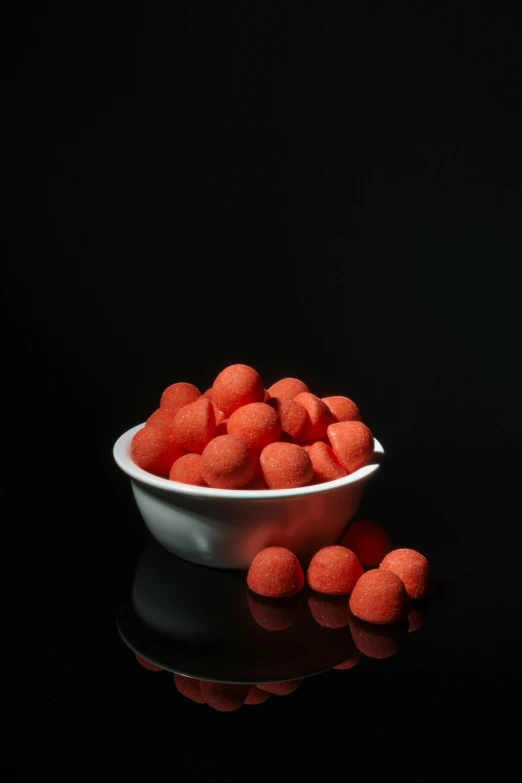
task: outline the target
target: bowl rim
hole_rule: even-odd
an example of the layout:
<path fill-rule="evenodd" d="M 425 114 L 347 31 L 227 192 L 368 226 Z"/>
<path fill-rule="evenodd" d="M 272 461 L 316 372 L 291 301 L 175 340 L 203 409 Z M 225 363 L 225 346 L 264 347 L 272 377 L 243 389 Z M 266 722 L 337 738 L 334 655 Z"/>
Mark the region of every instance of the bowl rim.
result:
<path fill-rule="evenodd" d="M 354 485 L 366 480 L 378 471 L 380 463 L 373 463 L 357 470 L 345 477 L 324 483 L 289 489 L 262 489 L 258 490 L 236 489 L 219 489 L 208 487 L 201 487 L 182 483 L 159 477 L 147 472 L 135 464 L 130 456 L 130 446 L 133 435 L 145 426 L 144 422 L 131 428 L 118 437 L 113 448 L 113 457 L 119 468 L 131 478 L 143 484 L 170 492 L 170 493 L 217 500 L 224 499 L 266 499 L 279 499 L 320 494 L 338 489 L 345 486 Z M 384 450 L 380 442 L 374 437 L 374 454 L 384 455 Z"/>

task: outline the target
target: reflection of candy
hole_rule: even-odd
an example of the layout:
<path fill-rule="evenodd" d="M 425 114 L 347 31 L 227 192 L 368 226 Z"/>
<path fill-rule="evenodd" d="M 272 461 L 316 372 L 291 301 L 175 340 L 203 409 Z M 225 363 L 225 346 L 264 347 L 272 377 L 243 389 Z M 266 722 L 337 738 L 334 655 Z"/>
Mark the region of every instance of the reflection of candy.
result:
<path fill-rule="evenodd" d="M 346 421 L 332 424 L 327 428 L 327 435 L 337 458 L 341 464 L 349 473 L 353 472 L 370 463 L 374 452 L 374 443 L 372 434 L 368 427 L 359 421 Z"/>
<path fill-rule="evenodd" d="M 329 409 L 325 403 L 315 395 L 308 392 L 303 392 L 294 397 L 295 401 L 300 403 L 305 409 L 306 413 L 306 418 L 305 423 L 299 435 L 299 440 L 303 442 L 313 442 L 321 440 L 326 435 L 328 427 L 333 421 L 333 417 Z"/>
<path fill-rule="evenodd" d="M 302 685 L 303 679 L 296 679 L 296 680 L 258 684 L 259 689 L 275 695 L 289 695 L 299 688 Z"/>
<path fill-rule="evenodd" d="M 262 690 L 255 685 L 251 685 L 247 696 L 244 703 L 246 705 L 256 705 L 264 702 L 273 695 L 268 692 Z"/>
<path fill-rule="evenodd" d="M 293 378 L 284 378 L 270 386 L 267 390 L 271 397 L 293 398 L 303 392 L 308 392 L 308 387 L 300 380 Z"/>
<path fill-rule="evenodd" d="M 264 447 L 278 440 L 281 434 L 281 426 L 277 412 L 271 406 L 264 403 L 252 403 L 243 406 L 232 413 L 228 421 L 228 434 L 240 437 L 244 440 L 258 453 L 262 451 Z"/>
<path fill-rule="evenodd" d="M 201 693 L 206 703 L 212 708 L 221 712 L 230 712 L 239 709 L 243 704 L 249 692 L 249 685 L 221 683 L 217 682 L 202 681 L 201 682 Z"/>
<path fill-rule="evenodd" d="M 372 520 L 358 520 L 351 523 L 348 527 L 341 541 L 341 545 L 346 546 L 354 552 L 365 567 L 371 567 L 378 566 L 390 549 L 390 540 L 387 532 L 381 524 Z"/>
<path fill-rule="evenodd" d="M 205 700 L 202 694 L 199 680 L 190 677 L 174 674 L 174 682 L 178 691 L 184 696 L 199 704 L 204 704 Z"/>
<path fill-rule="evenodd" d="M 162 671 L 162 668 L 148 661 L 144 658 L 136 653 L 135 652 L 135 657 L 138 662 L 143 668 L 154 672 L 158 672 Z"/>
<path fill-rule="evenodd" d="M 348 602 L 346 598 L 339 599 L 338 597 L 327 596 L 315 594 L 311 594 L 308 598 L 308 602 L 311 613 L 315 621 L 323 627 L 335 629 L 342 628 L 348 625 L 350 618 L 350 612 Z"/>
<path fill-rule="evenodd" d="M 175 413 L 165 408 L 157 408 L 149 417 L 146 422 L 146 426 L 168 427 L 172 427 L 174 421 Z"/>
<path fill-rule="evenodd" d="M 246 365 L 236 364 L 226 368 L 217 376 L 212 387 L 212 401 L 229 417 L 235 410 L 244 405 L 255 402 L 263 402 L 265 396 L 264 391 L 264 385 L 262 379 L 254 369 Z"/>
<path fill-rule="evenodd" d="M 247 575 L 247 583 L 251 590 L 259 595 L 270 598 L 288 597 L 296 594 L 304 587 L 304 574 L 298 559 L 290 550 L 282 547 L 268 547 L 257 554 L 253 560 Z"/>
<path fill-rule="evenodd" d="M 201 397 L 201 393 L 193 384 L 181 382 L 170 385 L 163 391 L 160 402 L 160 407 L 167 409 L 175 413 L 182 407 L 192 403 Z"/>
<path fill-rule="evenodd" d="M 261 597 L 251 592 L 247 592 L 247 599 L 252 616 L 256 623 L 267 630 L 274 631 L 284 630 L 292 625 L 295 621 L 299 613 L 300 603 L 295 597 L 274 599 Z"/>
<path fill-rule="evenodd" d="M 201 454 L 206 446 L 215 435 L 216 422 L 213 404 L 204 397 L 195 402 L 183 407 L 175 415 L 173 430 L 176 441 L 188 451 Z"/>
<path fill-rule="evenodd" d="M 224 435 L 215 438 L 208 443 L 202 454 L 201 471 L 203 478 L 210 487 L 229 489 L 241 488 L 247 484 L 255 474 L 257 466 L 257 460 L 253 451 L 247 443 L 236 436 Z"/>
<path fill-rule="evenodd" d="M 427 559 L 417 551 L 403 548 L 391 551 L 381 562 L 380 569 L 395 573 L 402 581 L 409 597 L 414 600 L 422 599 L 429 593 L 431 585 L 429 565 Z"/>
<path fill-rule="evenodd" d="M 190 453 L 182 456 L 175 462 L 170 471 L 169 476 L 170 480 L 197 486 L 207 486 L 201 475 L 201 460 L 202 458 L 200 454 Z"/>
<path fill-rule="evenodd" d="M 262 452 L 260 458 L 261 469 L 266 482 L 271 489 L 281 489 L 301 487 L 309 483 L 313 475 L 312 463 L 308 454 L 303 448 L 296 444 L 277 442 L 268 445 Z"/>
<path fill-rule="evenodd" d="M 341 546 L 327 546 L 318 551 L 313 557 L 308 568 L 307 577 L 308 585 L 315 591 L 328 595 L 346 595 L 352 592 L 358 580 L 363 574 L 363 567 L 354 553 L 350 550 Z"/>
<path fill-rule="evenodd" d="M 362 575 L 355 586 L 351 595 L 349 603 L 352 613 L 360 619 L 370 623 L 381 624 L 392 624 L 405 615 L 407 608 L 407 597 L 405 588 L 400 578 L 392 572 L 378 569 L 373 569 Z"/>
<path fill-rule="evenodd" d="M 411 609 L 407 616 L 408 624 L 408 633 L 414 632 L 422 627 L 424 620 L 424 610 L 417 608 L 413 608 L 415 609 Z"/>
<path fill-rule="evenodd" d="M 395 626 L 378 626 L 366 623 L 353 616 L 350 620 L 350 628 L 354 642 L 360 652 L 370 658 L 378 659 L 382 659 L 390 657 L 398 651 L 400 644 L 400 630 Z"/>
<path fill-rule="evenodd" d="M 348 670 L 354 667 L 359 663 L 360 659 L 360 653 L 356 652 L 349 658 L 343 662 L 333 667 L 334 669 L 339 670 Z"/>
<path fill-rule="evenodd" d="M 131 441 L 130 454 L 132 459 L 139 467 L 148 472 L 161 477 L 167 477 L 174 462 L 182 456 L 184 449 L 176 441 L 172 430 L 161 427 L 146 426 L 135 433 Z"/>
<path fill-rule="evenodd" d="M 306 449 L 312 462 L 313 468 L 313 477 L 315 481 L 322 482 L 335 480 L 346 476 L 347 472 L 340 464 L 331 448 L 322 441 L 318 441 L 311 445 Z"/>
<path fill-rule="evenodd" d="M 360 421 L 360 413 L 355 403 L 347 397 L 341 396 L 329 396 L 321 399 L 329 408 L 333 416 L 335 422 L 350 421 Z"/>
<path fill-rule="evenodd" d="M 305 423 L 306 419 L 306 412 L 301 404 L 289 398 L 277 397 L 273 397 L 268 403 L 278 414 L 281 425 L 282 432 L 287 434 L 293 439 L 297 438 Z"/>

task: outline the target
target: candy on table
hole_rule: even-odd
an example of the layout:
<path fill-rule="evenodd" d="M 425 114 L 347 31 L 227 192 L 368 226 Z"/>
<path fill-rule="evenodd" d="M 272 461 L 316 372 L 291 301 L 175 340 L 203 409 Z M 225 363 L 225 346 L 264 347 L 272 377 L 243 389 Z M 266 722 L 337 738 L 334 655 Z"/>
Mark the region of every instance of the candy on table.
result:
<path fill-rule="evenodd" d="M 299 613 L 300 605 L 300 601 L 295 596 L 288 598 L 280 598 L 276 601 L 271 598 L 264 598 L 248 590 L 247 595 L 247 601 L 253 618 L 258 625 L 269 631 L 277 631 L 284 630 L 292 625 L 295 621 Z"/>
<path fill-rule="evenodd" d="M 216 424 L 213 404 L 208 399 L 202 398 L 181 408 L 175 415 L 173 429 L 175 439 L 185 450 L 201 454 L 207 444 L 211 441 L 215 434 Z"/>
<path fill-rule="evenodd" d="M 192 384 L 184 382 L 179 382 L 171 385 L 164 390 L 161 396 L 160 403 L 160 407 L 175 413 L 182 407 L 194 402 L 201 397 L 201 392 Z"/>
<path fill-rule="evenodd" d="M 207 486 L 201 474 L 201 454 L 190 453 L 182 456 L 173 464 L 169 474 L 169 479 L 175 481 L 196 486 Z"/>
<path fill-rule="evenodd" d="M 294 680 L 277 682 L 258 684 L 258 688 L 269 693 L 282 696 L 288 695 L 294 692 L 302 685 L 303 681 L 302 679 L 296 679 Z"/>
<path fill-rule="evenodd" d="M 322 441 L 318 441 L 306 447 L 306 449 L 312 462 L 313 468 L 313 480 L 319 483 L 338 479 L 346 476 L 347 472 L 340 464 L 332 449 Z"/>
<path fill-rule="evenodd" d="M 341 599 L 335 597 L 318 594 L 312 594 L 308 596 L 308 604 L 312 615 L 315 621 L 321 626 L 326 628 L 337 629 L 345 627 L 349 624 L 350 616 L 350 612 L 348 602 L 346 598 Z"/>
<path fill-rule="evenodd" d="M 337 459 L 347 472 L 351 473 L 367 465 L 371 462 L 374 452 L 374 442 L 372 434 L 368 427 L 361 422 L 355 421 L 347 421 L 331 424 L 327 429 L 327 435 Z"/>
<path fill-rule="evenodd" d="M 163 671 L 162 668 L 150 662 L 141 656 L 135 653 L 135 657 L 138 663 L 145 669 L 150 671 L 157 672 Z"/>
<path fill-rule="evenodd" d="M 283 547 L 268 547 L 259 552 L 254 558 L 247 574 L 247 584 L 254 593 L 269 598 L 289 597 L 298 593 L 304 587 L 304 573 L 297 557 L 289 550 Z"/>
<path fill-rule="evenodd" d="M 255 685 L 251 685 L 247 696 L 244 703 L 246 705 L 255 705 L 260 704 L 264 702 L 272 696 L 270 692 L 263 691 Z"/>
<path fill-rule="evenodd" d="M 210 487 L 225 489 L 235 489 L 243 487 L 250 482 L 255 475 L 258 463 L 254 452 L 246 442 L 237 436 L 229 435 L 222 435 L 211 440 L 202 452 L 201 473 L 204 480 Z"/>
<path fill-rule="evenodd" d="M 300 403 L 305 409 L 306 413 L 305 423 L 299 435 L 299 441 L 309 443 L 319 441 L 326 435 L 328 427 L 333 421 L 333 417 L 327 405 L 317 396 L 308 392 L 302 392 L 294 397 L 295 401 Z"/>
<path fill-rule="evenodd" d="M 268 388 L 269 397 L 293 398 L 300 393 L 309 391 L 308 387 L 301 381 L 295 378 L 285 378 L 278 381 Z"/>
<path fill-rule="evenodd" d="M 322 398 L 322 400 L 330 410 L 335 422 L 350 421 L 360 421 L 360 413 L 356 404 L 348 398 L 344 396 L 330 396 Z"/>
<path fill-rule="evenodd" d="M 252 403 L 245 405 L 233 412 L 228 420 L 228 434 L 240 437 L 248 443 L 258 454 L 269 444 L 279 440 L 281 433 L 281 424 L 276 409 L 265 403 Z"/>
<path fill-rule="evenodd" d="M 359 663 L 360 659 L 360 652 L 355 652 L 352 656 L 341 663 L 333 667 L 334 669 L 339 670 L 348 670 L 353 668 Z"/>
<path fill-rule="evenodd" d="M 201 693 L 206 703 L 215 710 L 222 712 L 230 712 L 239 709 L 244 703 L 249 691 L 250 686 L 247 684 L 234 684 L 204 681 L 200 680 Z"/>
<path fill-rule="evenodd" d="M 178 674 L 174 674 L 173 677 L 176 688 L 182 695 L 199 704 L 205 704 L 205 700 L 202 694 L 201 689 L 200 680 L 186 676 L 183 676 Z"/>
<path fill-rule="evenodd" d="M 313 468 L 311 460 L 306 451 L 300 445 L 289 443 L 277 442 L 267 445 L 261 453 L 260 460 L 261 470 L 265 480 L 270 489 L 282 489 L 302 487 L 309 483 L 313 476 Z"/>
<path fill-rule="evenodd" d="M 349 524 L 349 525 L 340 542 L 344 546 L 349 547 L 357 556 L 364 567 L 374 567 L 379 565 L 385 556 L 390 551 L 391 545 L 387 531 L 379 522 L 372 520 L 357 520 Z"/>
<path fill-rule="evenodd" d="M 385 625 L 394 623 L 406 615 L 407 609 L 407 595 L 404 585 L 399 577 L 390 571 L 374 569 L 365 573 L 360 577 L 351 594 L 349 602 L 350 609 L 353 615 L 366 622 Z"/>
<path fill-rule="evenodd" d="M 317 592 L 327 595 L 346 595 L 352 592 L 359 579 L 364 574 L 363 568 L 359 560 L 351 550 L 341 546 L 332 545 L 321 548 L 313 557 L 307 570 L 307 582 L 310 588 Z"/>
<path fill-rule="evenodd" d="M 427 559 L 417 551 L 411 549 L 404 548 L 393 550 L 385 556 L 380 565 L 380 569 L 395 573 L 402 581 L 409 597 L 414 600 L 418 600 L 427 596 L 431 589 L 431 579 L 429 565 Z"/>
<path fill-rule="evenodd" d="M 273 407 L 279 417 L 282 432 L 287 434 L 293 439 L 297 438 L 305 425 L 306 419 L 306 412 L 303 406 L 298 402 L 290 398 L 278 397 L 274 397 L 269 400 L 268 404 Z"/>
<path fill-rule="evenodd" d="M 358 650 L 364 655 L 370 658 L 377 659 L 383 659 L 388 658 L 398 652 L 401 641 L 401 636 L 400 629 L 396 626 L 373 625 L 360 620 L 356 617 L 352 616 L 350 620 L 350 629 L 353 640 Z"/>
<path fill-rule="evenodd" d="M 262 379 L 254 369 L 246 365 L 236 364 L 227 367 L 217 376 L 212 387 L 212 402 L 228 417 L 241 406 L 255 402 L 263 402 L 265 398 L 265 389 Z"/>
<path fill-rule="evenodd" d="M 131 441 L 130 454 L 134 462 L 142 469 L 154 475 L 161 477 L 167 477 L 174 462 L 184 454 L 184 448 L 175 441 L 173 429 L 151 426 L 146 426 L 136 432 Z"/>

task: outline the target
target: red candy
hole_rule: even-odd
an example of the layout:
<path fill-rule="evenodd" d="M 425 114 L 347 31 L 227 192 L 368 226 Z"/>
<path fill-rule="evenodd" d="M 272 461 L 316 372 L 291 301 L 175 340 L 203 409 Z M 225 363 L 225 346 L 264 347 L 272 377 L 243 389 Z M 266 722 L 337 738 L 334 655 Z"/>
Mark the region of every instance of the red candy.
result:
<path fill-rule="evenodd" d="M 204 392 L 202 396 L 205 398 L 210 400 L 211 402 L 212 400 L 212 388 L 209 388 Z"/>
<path fill-rule="evenodd" d="M 249 685 L 231 684 L 226 683 L 210 682 L 201 680 L 201 693 L 206 703 L 215 710 L 222 712 L 230 712 L 239 709 L 244 703 L 249 691 Z"/>
<path fill-rule="evenodd" d="M 274 598 L 292 596 L 298 593 L 304 586 L 304 574 L 298 559 L 290 550 L 282 547 L 268 547 L 257 554 L 253 560 L 247 575 L 247 584 L 253 592 L 265 597 Z"/>
<path fill-rule="evenodd" d="M 181 456 L 173 465 L 169 474 L 169 479 L 173 481 L 198 486 L 207 486 L 201 474 L 201 460 L 202 458 L 200 454 L 191 453 Z"/>
<path fill-rule="evenodd" d="M 329 396 L 321 399 L 327 405 L 331 412 L 335 422 L 350 421 L 360 421 L 360 413 L 356 404 L 348 398 L 343 396 Z"/>
<path fill-rule="evenodd" d="M 271 385 L 268 390 L 270 397 L 293 398 L 303 392 L 309 392 L 308 387 L 300 380 L 293 378 L 285 378 Z"/>
<path fill-rule="evenodd" d="M 264 702 L 271 697 L 271 693 L 263 691 L 255 685 L 252 685 L 246 698 L 244 704 L 247 705 L 255 705 L 260 704 Z"/>
<path fill-rule="evenodd" d="M 383 659 L 391 657 L 399 650 L 401 638 L 398 630 L 396 626 L 384 626 L 372 625 L 362 621 L 355 617 L 350 618 L 350 629 L 354 643 L 359 651 L 364 655 L 373 659 Z"/>
<path fill-rule="evenodd" d="M 380 569 L 395 573 L 402 581 L 409 597 L 414 600 L 422 599 L 427 596 L 430 591 L 431 585 L 431 581 L 429 565 L 427 559 L 417 551 L 410 549 L 396 549 L 389 553 L 381 562 Z"/>
<path fill-rule="evenodd" d="M 379 565 L 385 556 L 390 550 L 391 546 L 389 537 L 383 526 L 379 523 L 372 520 L 358 520 L 351 523 L 348 527 L 340 543 L 353 551 L 365 567 L 374 567 Z"/>
<path fill-rule="evenodd" d="M 213 403 L 214 412 L 215 416 L 216 426 L 228 420 L 224 413 L 214 404 Z"/>
<path fill-rule="evenodd" d="M 318 441 L 306 448 L 312 462 L 313 468 L 313 479 L 317 482 L 332 481 L 346 476 L 347 472 L 340 464 L 331 448 L 326 444 L 321 441 Z"/>
<path fill-rule="evenodd" d="M 359 663 L 360 659 L 360 653 L 356 651 L 351 657 L 339 664 L 333 667 L 334 669 L 339 670 L 348 670 L 353 668 Z"/>
<path fill-rule="evenodd" d="M 146 422 L 146 426 L 167 427 L 172 428 L 174 420 L 175 414 L 171 411 L 165 408 L 158 408 L 149 417 Z"/>
<path fill-rule="evenodd" d="M 163 427 L 145 426 L 133 435 L 130 450 L 131 459 L 143 470 L 160 477 L 166 477 L 175 461 L 183 455 L 184 451 L 183 447 L 176 442 L 173 431 Z"/>
<path fill-rule="evenodd" d="M 308 585 L 317 592 L 327 595 L 346 595 L 352 592 L 358 580 L 363 574 L 363 567 L 354 553 L 350 550 L 341 546 L 327 546 L 318 551 L 311 560 L 307 574 Z"/>
<path fill-rule="evenodd" d="M 374 569 L 362 575 L 355 586 L 350 597 L 349 606 L 353 615 L 366 622 L 385 625 L 394 623 L 405 615 L 407 610 L 407 594 L 401 579 L 395 574 L 390 571 Z"/>
<path fill-rule="evenodd" d="M 244 487 L 244 489 L 253 490 L 265 490 L 269 489 L 269 488 L 260 470 L 257 471 L 253 479 Z"/>
<path fill-rule="evenodd" d="M 175 414 L 173 429 L 175 440 L 188 451 L 201 454 L 206 446 L 214 437 L 216 424 L 213 404 L 208 399 L 202 398 L 195 402 L 185 406 Z"/>
<path fill-rule="evenodd" d="M 239 437 L 230 435 L 222 435 L 211 440 L 203 451 L 201 463 L 201 474 L 206 483 L 211 487 L 223 489 L 235 489 L 243 487 L 251 481 L 257 469 L 257 461 L 254 453 L 250 446 Z"/>
<path fill-rule="evenodd" d="M 251 403 L 241 407 L 232 413 L 228 421 L 228 434 L 240 437 L 248 443 L 258 454 L 268 445 L 278 440 L 281 434 L 281 424 L 277 413 L 271 406 L 264 403 Z"/>
<path fill-rule="evenodd" d="M 309 483 L 313 476 L 313 466 L 310 458 L 306 451 L 297 444 L 277 442 L 265 447 L 260 456 L 260 465 L 265 480 L 270 489 L 283 489 L 300 487 Z"/>
<path fill-rule="evenodd" d="M 228 433 L 228 419 L 226 419 L 217 424 L 216 423 L 215 437 L 218 437 L 222 435 L 227 435 Z"/>
<path fill-rule="evenodd" d="M 268 404 L 273 407 L 279 417 L 282 431 L 294 439 L 298 437 L 304 426 L 306 421 L 306 412 L 302 405 L 298 402 L 289 398 L 277 397 L 273 397 Z"/>
<path fill-rule="evenodd" d="M 294 680 L 261 684 L 258 684 L 258 688 L 269 693 L 282 696 L 291 694 L 295 691 L 302 685 L 303 681 L 302 679 L 298 679 Z"/>
<path fill-rule="evenodd" d="M 297 618 L 300 604 L 293 598 L 281 598 L 276 601 L 270 598 L 264 598 L 251 592 L 247 592 L 247 598 L 248 604 L 253 618 L 257 624 L 267 630 L 274 631 L 284 630 L 292 625 Z"/>
<path fill-rule="evenodd" d="M 237 364 L 226 368 L 217 376 L 212 387 L 212 401 L 228 417 L 241 406 L 255 402 L 263 402 L 265 398 L 265 391 L 263 381 L 256 371 L 247 365 Z"/>
<path fill-rule="evenodd" d="M 346 421 L 332 424 L 327 429 L 327 435 L 336 456 L 340 463 L 349 474 L 371 463 L 374 452 L 374 443 L 371 431 L 363 423 L 355 421 Z"/>
<path fill-rule="evenodd" d="M 334 629 L 342 628 L 348 625 L 351 616 L 348 604 L 346 598 L 340 599 L 337 597 L 313 594 L 308 597 L 308 604 L 312 615 L 315 621 L 323 627 Z"/>
<path fill-rule="evenodd" d="M 161 397 L 160 403 L 160 407 L 169 410 L 175 414 L 180 408 L 192 403 L 201 397 L 201 393 L 193 384 L 181 382 L 170 385 L 165 389 Z"/>
<path fill-rule="evenodd" d="M 305 423 L 299 435 L 300 442 L 313 442 L 321 440 L 326 434 L 328 427 L 333 421 L 332 415 L 327 405 L 315 395 L 308 392 L 300 392 L 294 399 L 304 407 L 306 412 L 306 418 Z"/>
<path fill-rule="evenodd" d="M 139 664 L 145 669 L 150 671 L 157 672 L 163 671 L 162 668 L 148 661 L 144 658 L 136 653 L 135 652 L 135 657 Z"/>
<path fill-rule="evenodd" d="M 174 674 L 173 677 L 176 688 L 182 695 L 199 704 L 204 704 L 205 700 L 201 692 L 200 680 L 177 674 Z"/>

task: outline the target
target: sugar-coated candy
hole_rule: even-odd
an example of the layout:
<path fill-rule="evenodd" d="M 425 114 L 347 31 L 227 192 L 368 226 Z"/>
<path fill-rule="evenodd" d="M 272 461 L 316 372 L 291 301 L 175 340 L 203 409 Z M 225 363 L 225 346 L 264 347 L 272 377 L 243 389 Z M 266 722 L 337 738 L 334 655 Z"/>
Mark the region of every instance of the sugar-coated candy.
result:
<path fill-rule="evenodd" d="M 271 397 L 294 398 L 298 394 L 309 391 L 308 387 L 301 381 L 295 378 L 285 378 L 278 381 L 268 388 L 268 392 Z"/>
<path fill-rule="evenodd" d="M 318 483 L 335 480 L 346 476 L 347 472 L 340 464 L 331 447 L 320 440 L 306 447 L 306 449 L 312 462 L 313 468 L 313 480 Z"/>
<path fill-rule="evenodd" d="M 167 427 L 172 427 L 174 421 L 175 413 L 170 410 L 166 408 L 158 408 L 149 416 L 146 422 L 146 426 Z"/>
<path fill-rule="evenodd" d="M 340 542 L 344 546 L 349 547 L 357 556 L 364 567 L 378 567 L 385 556 L 391 549 L 390 539 L 386 530 L 378 521 L 367 520 L 356 520 L 350 523 Z"/>
<path fill-rule="evenodd" d="M 141 656 L 135 653 L 135 657 L 138 663 L 145 669 L 150 671 L 157 672 L 163 671 L 162 668 L 150 662 Z"/>
<path fill-rule="evenodd" d="M 201 689 L 201 693 L 206 703 L 215 710 L 222 712 L 230 712 L 239 709 L 244 703 L 249 691 L 249 685 L 223 683 L 204 681 L 202 680 L 200 685 Z"/>
<path fill-rule="evenodd" d="M 196 453 L 191 453 L 181 456 L 173 465 L 169 474 L 169 479 L 173 481 L 198 486 L 207 486 L 201 474 L 201 455 Z"/>
<path fill-rule="evenodd" d="M 274 397 L 269 400 L 268 404 L 273 407 L 279 417 L 282 433 L 285 433 L 293 439 L 297 438 L 301 432 L 305 424 L 306 418 L 306 412 L 303 406 L 298 402 L 290 398 Z"/>
<path fill-rule="evenodd" d="M 269 598 L 276 598 L 292 596 L 298 593 L 304 587 L 304 576 L 302 568 L 295 554 L 283 547 L 268 547 L 259 552 L 254 558 L 247 574 L 247 584 L 254 593 Z"/>
<path fill-rule="evenodd" d="M 248 443 L 258 454 L 268 445 L 278 440 L 281 434 L 281 424 L 276 410 L 268 404 L 262 403 L 252 403 L 244 405 L 232 413 L 228 421 L 228 434 L 240 437 Z"/>
<path fill-rule="evenodd" d="M 265 447 L 261 453 L 260 460 L 261 470 L 265 480 L 270 489 L 284 489 L 304 486 L 310 482 L 313 476 L 313 468 L 311 460 L 306 451 L 299 445 L 290 443 L 276 442 Z"/>
<path fill-rule="evenodd" d="M 160 403 L 160 407 L 167 409 L 175 413 L 182 407 L 196 401 L 201 397 L 201 392 L 192 384 L 183 382 L 179 382 L 171 385 L 164 390 L 161 396 Z"/>
<path fill-rule="evenodd" d="M 133 461 L 143 470 L 160 477 L 167 477 L 174 462 L 184 454 L 184 448 L 175 441 L 173 430 L 162 427 L 146 426 L 136 432 L 131 441 L 130 454 Z"/>
<path fill-rule="evenodd" d="M 174 419 L 173 430 L 176 441 L 187 451 L 201 454 L 207 444 L 211 441 L 215 434 L 216 424 L 213 404 L 208 399 L 202 398 L 195 402 L 185 406 L 177 412 Z"/>
<path fill-rule="evenodd" d="M 248 484 L 255 474 L 258 463 L 254 452 L 246 442 L 237 436 L 229 435 L 222 435 L 211 440 L 203 451 L 201 463 L 201 474 L 206 483 L 211 487 L 225 489 L 238 489 Z"/>
<path fill-rule="evenodd" d="M 192 678 L 187 676 L 183 676 L 178 674 L 174 674 L 173 677 L 175 685 L 180 694 L 199 704 L 205 704 L 205 700 L 202 693 L 199 679 Z"/>
<path fill-rule="evenodd" d="M 398 576 L 402 581 L 410 599 L 417 600 L 424 598 L 429 594 L 431 587 L 431 579 L 429 565 L 427 559 L 421 554 L 415 550 L 403 548 L 393 550 L 385 556 L 380 565 L 380 569 L 392 572 Z"/>
<path fill-rule="evenodd" d="M 307 570 L 307 583 L 314 591 L 328 595 L 346 595 L 352 592 L 358 580 L 363 574 L 363 568 L 359 560 L 351 550 L 341 546 L 333 546 L 322 547 L 313 557 Z"/>
<path fill-rule="evenodd" d="M 327 435 L 337 459 L 347 472 L 351 473 L 371 463 L 374 452 L 374 442 L 372 434 L 368 427 L 361 422 L 353 421 L 346 421 L 332 424 L 327 429 Z"/>
<path fill-rule="evenodd" d="M 399 577 L 390 571 L 374 569 L 365 573 L 360 577 L 351 594 L 349 602 L 350 609 L 353 615 L 366 622 L 385 625 L 394 623 L 406 615 L 407 607 L 407 595 L 404 585 Z"/>
<path fill-rule="evenodd" d="M 212 401 L 228 418 L 237 409 L 244 405 L 255 402 L 263 402 L 265 398 L 265 389 L 262 379 L 254 369 L 244 364 L 235 364 L 228 367 L 218 374 L 212 387 Z"/>
<path fill-rule="evenodd" d="M 348 398 L 344 396 L 331 396 L 322 398 L 322 401 L 327 405 L 331 412 L 335 422 L 350 421 L 360 421 L 360 413 L 356 404 Z"/>
<path fill-rule="evenodd" d="M 328 427 L 333 421 L 333 417 L 327 405 L 319 398 L 315 395 L 308 392 L 301 392 L 293 399 L 298 402 L 305 408 L 306 414 L 305 423 L 299 435 L 299 441 L 309 443 L 319 441 L 326 435 Z"/>

